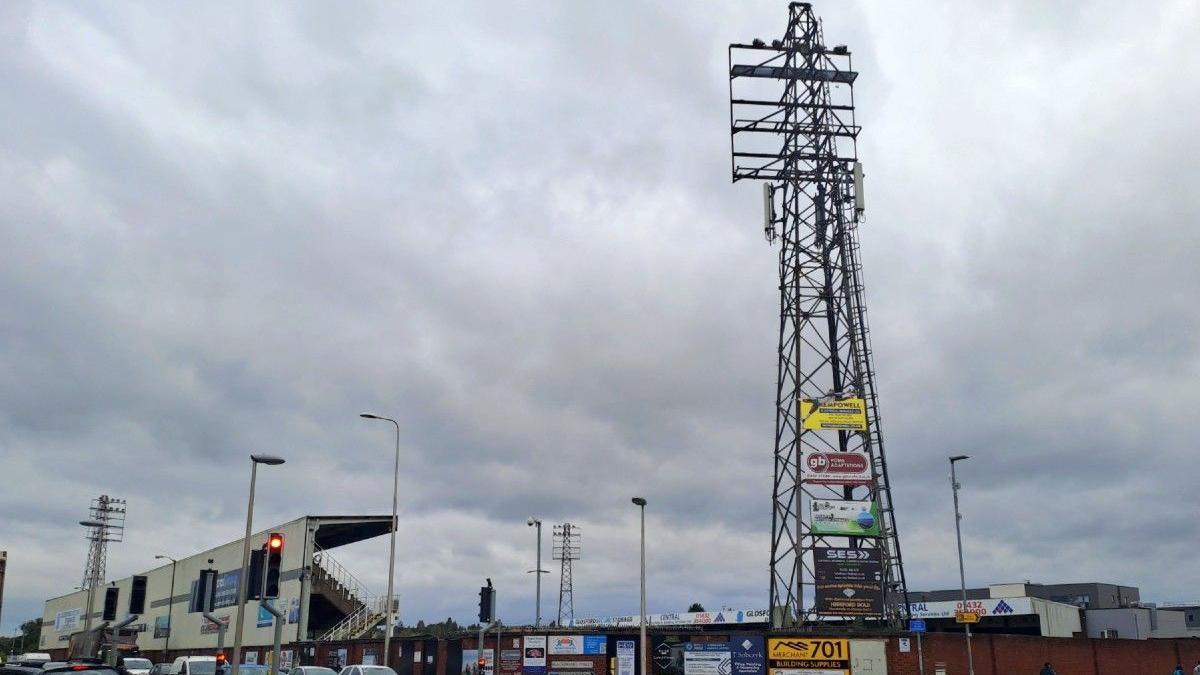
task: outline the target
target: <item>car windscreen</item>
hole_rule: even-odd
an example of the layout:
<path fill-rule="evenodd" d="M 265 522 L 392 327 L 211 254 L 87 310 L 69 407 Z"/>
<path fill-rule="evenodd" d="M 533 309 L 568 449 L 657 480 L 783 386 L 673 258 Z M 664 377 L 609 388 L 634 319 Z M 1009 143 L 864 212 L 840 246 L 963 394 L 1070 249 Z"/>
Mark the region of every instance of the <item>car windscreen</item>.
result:
<path fill-rule="evenodd" d="M 147 669 L 151 668 L 153 664 L 148 659 L 134 658 L 125 658 L 123 661 L 124 666 L 128 669 Z"/>
<path fill-rule="evenodd" d="M 390 667 L 382 666 L 362 666 L 363 675 L 398 675 Z"/>
<path fill-rule="evenodd" d="M 303 671 L 304 675 L 337 675 L 337 673 L 331 669 L 322 667 L 305 667 Z"/>
<path fill-rule="evenodd" d="M 193 675 L 214 675 L 216 671 L 216 662 L 215 661 L 190 661 L 188 664 L 188 670 Z"/>

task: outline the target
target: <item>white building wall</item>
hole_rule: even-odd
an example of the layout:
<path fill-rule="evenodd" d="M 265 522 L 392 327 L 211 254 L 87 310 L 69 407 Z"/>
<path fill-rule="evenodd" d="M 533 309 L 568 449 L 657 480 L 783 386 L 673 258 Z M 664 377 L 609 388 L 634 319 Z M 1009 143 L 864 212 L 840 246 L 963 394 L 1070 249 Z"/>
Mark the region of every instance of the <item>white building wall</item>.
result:
<path fill-rule="evenodd" d="M 1031 598 L 1034 612 L 1039 616 L 1042 635 L 1046 637 L 1063 637 L 1068 638 L 1082 632 L 1081 611 L 1077 606 L 1044 600 L 1039 598 Z"/>
<path fill-rule="evenodd" d="M 165 622 L 169 607 L 171 627 L 170 650 L 216 649 L 219 632 L 201 627 L 207 623 L 199 613 L 188 613 L 192 590 L 201 570 L 211 567 L 217 569 L 229 586 L 238 576 L 225 574 L 241 569 L 243 542 L 239 540 L 181 559 L 174 567 L 174 597 L 168 602 L 172 581 L 172 566 L 171 562 L 142 573 L 148 577 L 146 611 L 133 625 L 145 624 L 137 639 L 141 651 L 162 651 L 168 644 L 168 637 L 154 638 L 156 619 Z M 280 597 L 275 605 L 287 613 L 282 640 L 289 644 L 297 639 L 297 617 L 301 591 L 300 571 L 309 562 L 304 559 L 307 516 L 251 536 L 252 547 L 261 546 L 270 532 L 280 532 L 286 537 L 281 568 Z M 69 635 L 83 629 L 86 592 L 80 591 L 46 601 L 40 649 L 66 649 Z M 274 638 L 273 625 L 259 620 L 258 602 L 253 600 L 245 608 L 243 643 L 248 646 L 270 646 Z M 225 643 L 228 650 L 232 645 L 236 605 L 215 608 L 212 614 L 229 620 Z M 114 582 L 120 590 L 118 620 L 125 618 L 128 605 L 131 576 Z M 100 624 L 105 590 L 97 588 L 92 608 L 94 627 Z M 63 625 L 74 609 L 80 613 L 77 623 Z"/>

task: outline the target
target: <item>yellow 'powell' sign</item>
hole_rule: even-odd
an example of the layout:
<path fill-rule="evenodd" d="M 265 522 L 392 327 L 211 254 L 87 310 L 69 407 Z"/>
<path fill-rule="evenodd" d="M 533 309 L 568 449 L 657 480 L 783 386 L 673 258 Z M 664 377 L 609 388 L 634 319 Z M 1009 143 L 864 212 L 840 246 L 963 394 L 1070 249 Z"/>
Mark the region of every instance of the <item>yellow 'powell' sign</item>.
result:
<path fill-rule="evenodd" d="M 803 429 L 810 430 L 867 431 L 865 401 L 861 398 L 854 397 L 835 401 L 824 402 L 814 407 L 813 401 L 809 399 L 802 399 L 800 405 L 800 413 Z"/>

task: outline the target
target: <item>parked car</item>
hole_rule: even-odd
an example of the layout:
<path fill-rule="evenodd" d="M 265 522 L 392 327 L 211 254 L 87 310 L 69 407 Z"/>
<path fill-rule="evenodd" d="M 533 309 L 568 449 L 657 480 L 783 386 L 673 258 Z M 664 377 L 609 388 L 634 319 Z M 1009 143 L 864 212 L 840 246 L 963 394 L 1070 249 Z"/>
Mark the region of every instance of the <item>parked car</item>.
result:
<path fill-rule="evenodd" d="M 168 675 L 172 666 L 172 663 L 168 662 L 166 663 L 158 663 L 153 665 L 149 675 Z"/>
<path fill-rule="evenodd" d="M 397 675 L 393 669 L 387 666 L 375 665 L 358 664 L 356 665 L 347 665 L 340 671 L 339 675 Z"/>
<path fill-rule="evenodd" d="M 46 662 L 35 665 L 17 665 L 7 664 L 0 668 L 0 675 L 121 675 L 116 669 L 97 660 L 76 660 L 67 662 Z"/>
<path fill-rule="evenodd" d="M 338 675 L 338 672 L 326 667 L 316 666 L 298 666 L 292 670 L 289 675 Z"/>
<path fill-rule="evenodd" d="M 176 658 L 167 674 L 168 675 L 216 675 L 216 656 L 182 656 Z"/>
<path fill-rule="evenodd" d="M 153 665 L 151 661 L 147 659 L 138 657 L 126 657 L 121 660 L 121 668 L 129 675 L 149 675 Z"/>

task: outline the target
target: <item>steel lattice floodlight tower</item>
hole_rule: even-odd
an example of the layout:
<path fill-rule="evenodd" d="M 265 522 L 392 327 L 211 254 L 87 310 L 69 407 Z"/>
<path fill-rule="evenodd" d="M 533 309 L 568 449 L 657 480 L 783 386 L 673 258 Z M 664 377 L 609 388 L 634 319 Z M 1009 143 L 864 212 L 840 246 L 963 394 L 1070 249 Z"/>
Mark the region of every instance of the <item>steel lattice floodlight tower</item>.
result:
<path fill-rule="evenodd" d="M 126 511 L 126 501 L 102 495 L 93 500 L 89 510 L 89 519 L 80 523 L 88 528 L 87 535 L 89 547 L 81 588 L 88 591 L 88 606 L 85 612 L 85 627 L 90 629 L 95 590 L 104 584 L 106 572 L 106 560 L 107 544 L 122 541 Z"/>
<path fill-rule="evenodd" d="M 573 598 L 572 562 L 580 559 L 581 547 L 581 533 L 579 528 L 569 523 L 564 523 L 553 527 L 553 552 L 552 559 L 561 561 L 560 585 L 557 626 L 562 627 L 572 625 L 574 616 Z"/>
<path fill-rule="evenodd" d="M 780 320 L 769 599 L 773 628 L 861 619 L 897 624 L 908 617 L 907 596 L 882 440 L 858 252 L 857 227 L 862 214 L 861 167 L 857 160 L 853 86 L 856 76 L 847 47 L 825 45 L 822 26 L 809 3 L 791 2 L 785 36 L 768 44 L 761 40 L 729 46 L 732 179 L 764 180 L 765 233 L 769 242 L 779 242 Z M 834 614 L 816 602 L 818 576 L 814 548 L 824 553 L 829 549 L 867 549 L 850 553 L 874 562 L 863 568 L 880 577 L 871 612 Z M 874 502 L 879 536 L 836 536 L 814 532 L 811 504 L 815 500 Z M 801 402 L 827 403 L 852 398 L 865 431 L 805 429 Z M 863 457 L 861 482 L 813 484 L 805 459 L 814 453 L 855 453 Z"/>

